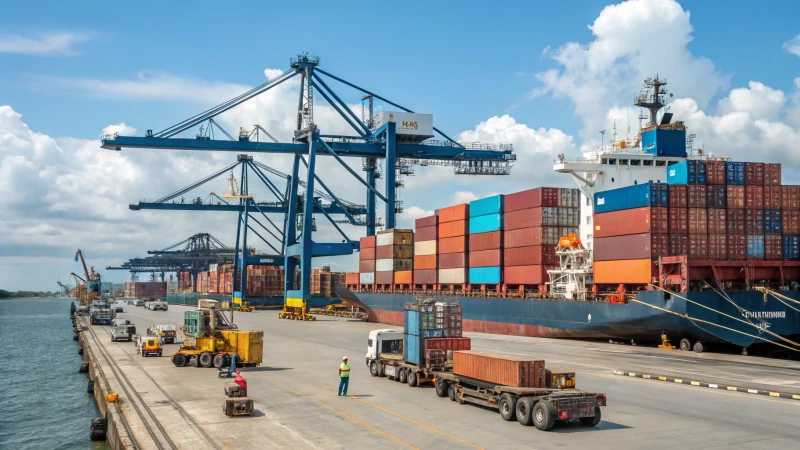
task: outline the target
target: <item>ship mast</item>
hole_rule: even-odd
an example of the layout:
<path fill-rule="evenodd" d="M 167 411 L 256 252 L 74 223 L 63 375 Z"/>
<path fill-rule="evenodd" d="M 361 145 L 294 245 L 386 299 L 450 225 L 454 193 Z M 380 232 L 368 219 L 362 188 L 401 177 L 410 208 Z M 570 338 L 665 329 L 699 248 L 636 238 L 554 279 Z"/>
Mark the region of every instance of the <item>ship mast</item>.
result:
<path fill-rule="evenodd" d="M 654 125 L 657 124 L 657 112 L 666 105 L 665 101 L 665 97 L 668 92 L 664 87 L 667 83 L 667 79 L 662 79 L 657 75 L 654 77 L 648 77 L 644 82 L 647 87 L 634 99 L 634 105 L 650 110 L 650 123 Z M 652 89 L 652 93 L 649 93 L 650 89 Z"/>

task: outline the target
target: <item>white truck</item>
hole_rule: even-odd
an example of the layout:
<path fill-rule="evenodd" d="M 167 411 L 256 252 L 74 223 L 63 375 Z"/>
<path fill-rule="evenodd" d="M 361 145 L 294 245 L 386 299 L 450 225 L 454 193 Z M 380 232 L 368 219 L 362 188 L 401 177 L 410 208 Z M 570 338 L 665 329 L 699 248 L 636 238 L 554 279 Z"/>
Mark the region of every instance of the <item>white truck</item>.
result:
<path fill-rule="evenodd" d="M 149 309 L 150 309 L 154 311 L 160 310 L 167 311 L 168 309 L 168 304 L 166 301 L 162 300 L 157 300 L 150 302 L 149 307 Z"/>
<path fill-rule="evenodd" d="M 434 373 L 428 368 L 404 361 L 403 332 L 390 329 L 379 329 L 370 331 L 368 339 L 368 348 L 366 356 L 366 364 L 372 376 L 385 376 L 396 381 L 415 387 L 424 382 L 433 381 Z"/>
<path fill-rule="evenodd" d="M 129 321 L 125 321 L 126 323 L 115 324 L 112 328 L 111 333 L 111 341 L 116 342 L 121 340 L 132 341 L 134 336 L 136 333 L 136 329 L 135 325 L 129 323 Z"/>

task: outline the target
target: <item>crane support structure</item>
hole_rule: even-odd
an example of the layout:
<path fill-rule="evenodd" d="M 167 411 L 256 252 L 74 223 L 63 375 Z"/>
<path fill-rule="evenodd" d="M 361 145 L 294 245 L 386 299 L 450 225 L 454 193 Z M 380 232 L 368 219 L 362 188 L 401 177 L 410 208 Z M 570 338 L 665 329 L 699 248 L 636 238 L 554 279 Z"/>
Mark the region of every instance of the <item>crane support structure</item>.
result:
<path fill-rule="evenodd" d="M 400 133 L 392 113 L 384 112 L 382 121 L 376 121 L 371 117 L 373 101 L 380 101 L 398 110 L 398 114 L 417 114 L 411 110 L 319 68 L 320 58 L 303 53 L 290 59 L 290 69 L 230 100 L 156 133 L 149 129 L 144 137 L 109 135 L 102 137 L 102 148 L 118 151 L 127 148 L 214 151 L 284 154 L 293 156 L 293 169 L 287 180 L 286 207 L 281 249 L 285 259 L 285 305 L 282 317 L 307 319 L 306 305 L 310 295 L 311 260 L 314 256 L 351 254 L 358 249 L 358 241 L 349 238 L 330 216 L 339 206 L 352 224 L 354 212 L 336 198 L 328 187 L 320 178 L 317 170 L 318 156 L 329 158 L 341 165 L 366 188 L 366 205 L 362 213 L 366 218 L 356 224 L 366 226 L 367 235 L 373 235 L 378 224 L 376 203 L 379 198 L 385 205 L 383 217 L 387 228 L 395 228 L 397 212 L 402 212 L 402 203 L 397 198 L 398 188 L 403 186 L 398 176 L 412 164 L 453 166 L 455 174 L 486 175 L 508 175 L 516 157 L 510 144 L 462 144 L 432 126 L 431 135 L 414 135 L 406 131 Z M 295 129 L 292 142 L 278 142 L 258 125 L 253 133 L 241 132 L 237 141 L 213 119 L 236 106 L 295 77 L 301 78 Z M 355 132 L 351 135 L 323 135 L 314 121 L 314 96 L 315 90 Z M 370 117 L 360 119 L 328 84 L 332 80 L 358 91 L 358 95 L 369 99 Z M 247 229 L 252 230 L 248 213 L 263 211 L 257 202 L 245 198 L 238 201 L 237 247 L 247 248 Z M 313 241 L 314 213 L 323 213 L 343 237 L 342 243 L 321 243 Z M 357 174 L 343 159 L 354 157 L 363 158 L 362 168 L 366 173 L 366 180 Z M 328 196 L 336 199 L 328 210 L 321 206 L 315 190 L 316 182 Z M 241 289 L 233 295 L 245 298 L 246 278 L 244 269 L 237 284 Z M 194 138 L 178 135 L 199 126 L 201 131 Z M 305 192 L 300 192 L 301 164 L 305 169 Z M 228 139 L 215 139 L 214 128 L 221 130 Z M 300 269 L 300 283 L 296 287 L 294 282 L 295 267 Z M 241 181 L 242 191 L 246 192 L 247 180 L 243 170 Z M 377 159 L 384 159 L 383 173 L 378 173 Z M 381 176 L 384 182 L 383 191 L 379 190 L 376 182 Z M 151 209 L 168 209 L 163 202 L 154 202 L 160 204 Z M 247 255 L 242 254 L 242 264 L 246 264 Z M 258 140 L 261 135 L 268 137 L 269 141 Z M 441 138 L 433 139 L 436 132 Z M 335 180 L 340 184 L 347 181 Z"/>

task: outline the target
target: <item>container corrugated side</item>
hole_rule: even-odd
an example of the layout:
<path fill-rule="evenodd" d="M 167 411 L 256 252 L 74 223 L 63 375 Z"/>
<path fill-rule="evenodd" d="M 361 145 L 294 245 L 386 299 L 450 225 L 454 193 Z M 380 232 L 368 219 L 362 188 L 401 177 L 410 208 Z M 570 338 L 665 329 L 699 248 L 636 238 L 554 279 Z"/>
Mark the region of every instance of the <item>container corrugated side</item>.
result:
<path fill-rule="evenodd" d="M 375 260 L 365 260 L 359 262 L 359 271 L 360 273 L 369 272 L 375 272 L 376 262 Z"/>
<path fill-rule="evenodd" d="M 359 278 L 360 284 L 375 284 L 375 273 L 373 272 L 366 273 L 362 272 L 359 273 Z"/>
<path fill-rule="evenodd" d="M 468 221 L 464 220 L 458 220 L 456 221 L 448 222 L 439 224 L 438 231 L 439 239 L 455 237 L 468 235 Z"/>
<path fill-rule="evenodd" d="M 523 266 L 507 266 L 503 268 L 503 277 L 504 283 L 511 285 L 540 285 L 550 281 L 549 275 L 546 270 L 558 269 L 558 265 L 527 265 Z"/>
<path fill-rule="evenodd" d="M 593 238 L 618 236 L 623 235 L 654 232 L 655 233 L 668 233 L 669 218 L 668 209 L 661 207 L 644 207 L 640 208 L 603 213 L 594 215 L 593 220 Z"/>
<path fill-rule="evenodd" d="M 558 227 L 533 227 L 514 230 L 505 231 L 503 240 L 504 244 L 504 248 L 508 248 L 523 247 L 537 245 L 557 245 L 561 235 Z"/>
<path fill-rule="evenodd" d="M 467 236 L 457 236 L 459 237 L 447 238 L 440 238 L 438 241 L 438 254 L 458 253 L 462 253 L 466 252 L 467 248 Z"/>
<path fill-rule="evenodd" d="M 727 210 L 714 208 L 715 209 L 707 209 L 708 223 L 708 234 L 725 234 L 727 231 Z"/>
<path fill-rule="evenodd" d="M 374 247 L 372 248 L 366 248 L 360 249 L 359 254 L 359 259 L 360 261 L 364 261 L 375 260 L 376 258 L 376 248 Z"/>
<path fill-rule="evenodd" d="M 467 269 L 463 268 L 454 268 L 450 269 L 438 269 L 438 279 L 440 284 L 463 284 L 467 283 Z"/>
<path fill-rule="evenodd" d="M 765 258 L 764 239 L 764 235 L 746 235 L 747 255 L 747 260 L 762 260 Z"/>
<path fill-rule="evenodd" d="M 715 160 L 706 160 L 706 170 L 707 184 L 714 185 L 726 185 L 725 161 Z"/>
<path fill-rule="evenodd" d="M 502 230 L 503 226 L 503 215 L 498 213 L 469 218 L 469 234 L 476 234 Z"/>
<path fill-rule="evenodd" d="M 781 167 L 781 163 L 765 163 L 765 172 L 764 184 L 772 186 L 780 185 L 782 184 Z"/>
<path fill-rule="evenodd" d="M 783 260 L 782 243 L 782 236 L 778 235 L 764 235 L 764 248 L 765 260 L 771 260 L 769 261 L 779 260 Z"/>
<path fill-rule="evenodd" d="M 688 208 L 688 232 L 691 234 L 704 234 L 708 233 L 708 221 L 707 210 L 704 208 Z"/>
<path fill-rule="evenodd" d="M 497 249 L 502 248 L 502 231 L 495 231 L 491 232 L 470 235 L 468 240 L 470 251 L 477 251 Z"/>
<path fill-rule="evenodd" d="M 437 254 L 437 240 L 430 241 L 415 242 L 414 247 L 414 254 L 418 256 L 433 255 Z"/>
<path fill-rule="evenodd" d="M 501 269 L 498 265 L 493 267 L 470 267 L 468 276 L 470 284 L 500 284 L 501 280 Z"/>
<path fill-rule="evenodd" d="M 441 208 L 438 212 L 438 219 L 440 227 L 444 223 L 456 221 L 463 221 L 469 218 L 469 204 L 460 204 L 458 205 L 450 206 L 445 208 Z"/>
<path fill-rule="evenodd" d="M 669 208 L 669 233 L 677 233 L 688 234 L 688 208 Z"/>
<path fill-rule="evenodd" d="M 727 244 L 728 240 L 726 234 L 708 234 L 708 258 L 712 260 L 727 260 L 728 258 Z"/>
<path fill-rule="evenodd" d="M 437 232 L 439 227 L 433 226 L 429 227 L 424 227 L 415 229 L 414 239 L 415 243 L 419 242 L 430 241 L 435 241 L 438 237 Z"/>
<path fill-rule="evenodd" d="M 782 190 L 780 185 L 766 186 L 763 187 L 764 197 L 764 209 L 781 209 L 782 205 Z"/>
<path fill-rule="evenodd" d="M 494 196 L 472 201 L 469 207 L 469 214 L 470 218 L 494 214 L 501 214 L 503 211 L 503 203 L 504 195 L 496 195 Z"/>
<path fill-rule="evenodd" d="M 428 227 L 436 227 L 438 223 L 438 217 L 439 216 L 435 215 L 419 218 L 415 220 L 415 228 L 418 229 Z"/>
<path fill-rule="evenodd" d="M 504 202 L 504 213 L 537 207 L 553 207 L 558 206 L 559 198 L 559 192 L 558 188 L 542 187 L 505 195 Z"/>
<path fill-rule="evenodd" d="M 593 243 L 593 261 L 622 260 L 651 258 L 655 258 L 668 255 L 669 247 L 668 235 L 664 234 L 658 234 L 643 233 L 639 234 L 600 238 L 594 238 Z"/>
<path fill-rule="evenodd" d="M 786 210 L 800 210 L 800 185 L 785 185 L 781 187 L 781 209 Z"/>
<path fill-rule="evenodd" d="M 606 191 L 598 192 L 594 194 L 594 210 L 595 214 L 649 206 L 653 206 L 651 195 L 651 183 L 649 182 Z M 659 205 L 656 198 L 656 206 Z"/>
<path fill-rule="evenodd" d="M 708 234 L 689 234 L 688 239 L 688 257 L 691 259 L 704 260 L 708 259 Z"/>
<path fill-rule="evenodd" d="M 688 235 L 686 234 L 669 234 L 669 256 L 674 256 L 687 255 L 689 250 Z"/>
<path fill-rule="evenodd" d="M 558 258 L 556 254 L 554 246 L 529 246 L 525 247 L 518 247 L 505 249 L 503 253 L 503 267 L 534 265 L 551 265 L 558 264 Z"/>
<path fill-rule="evenodd" d="M 766 235 L 783 235 L 783 230 L 782 221 L 783 211 L 781 210 L 764 210 L 764 220 L 763 233 Z"/>
<path fill-rule="evenodd" d="M 684 208 L 688 207 L 688 192 L 687 185 L 679 184 L 669 185 L 669 208 Z"/>
<path fill-rule="evenodd" d="M 390 229 L 388 230 L 379 231 L 376 236 L 376 247 L 391 245 L 409 245 L 413 244 L 413 231 L 408 229 Z"/>
<path fill-rule="evenodd" d="M 359 284 L 359 273 L 357 272 L 347 272 L 345 275 L 345 281 L 346 285 L 352 285 Z"/>
<path fill-rule="evenodd" d="M 438 277 L 437 276 L 437 269 L 421 270 L 414 269 L 413 274 L 413 279 L 414 284 L 419 284 L 430 285 L 437 284 Z"/>
<path fill-rule="evenodd" d="M 375 284 L 394 284 L 394 271 L 375 271 Z"/>
<path fill-rule="evenodd" d="M 543 226 L 559 226 L 559 208 L 553 207 L 539 207 L 509 212 L 504 215 L 503 228 L 506 231 L 524 228 Z"/>
<path fill-rule="evenodd" d="M 764 186 L 764 163 L 750 162 L 745 162 L 745 185 L 751 185 Z"/>
<path fill-rule="evenodd" d="M 580 190 L 573 188 L 559 188 L 558 191 L 558 206 L 561 207 L 576 208 L 580 208 Z"/>
<path fill-rule="evenodd" d="M 596 261 L 594 264 L 594 281 L 598 284 L 648 284 L 652 282 L 657 273 L 654 267 L 653 261 L 649 258 L 644 259 L 603 261 Z"/>
<path fill-rule="evenodd" d="M 727 208 L 727 190 L 725 185 L 707 185 L 707 208 L 720 208 L 724 209 Z"/>
<path fill-rule="evenodd" d="M 743 261 L 747 259 L 747 240 L 745 235 L 732 235 L 728 234 L 728 256 L 727 260 L 738 261 Z"/>
<path fill-rule="evenodd" d="M 741 185 L 726 185 L 727 209 L 745 209 L 745 187 Z"/>
<path fill-rule="evenodd" d="M 409 259 L 413 257 L 413 245 L 385 245 L 376 247 L 375 252 L 375 259 Z"/>
<path fill-rule="evenodd" d="M 461 268 L 467 267 L 467 254 L 462 252 L 460 253 L 439 254 L 438 268 L 442 269 L 446 269 Z"/>
<path fill-rule="evenodd" d="M 730 209 L 726 211 L 727 217 L 726 233 L 730 234 L 741 235 L 746 235 L 745 222 L 745 209 Z"/>
<path fill-rule="evenodd" d="M 707 187 L 704 185 L 687 185 L 687 200 L 688 207 L 693 208 L 708 208 L 707 191 Z"/>
<path fill-rule="evenodd" d="M 360 238 L 360 249 L 374 248 L 376 245 L 376 236 L 372 235 L 374 236 L 371 236 Z"/>
<path fill-rule="evenodd" d="M 706 184 L 706 167 L 705 162 L 696 160 L 685 160 L 668 166 L 667 171 L 667 184 L 678 184 L 701 185 Z"/>
<path fill-rule="evenodd" d="M 783 259 L 795 261 L 796 260 L 800 260 L 800 236 L 794 235 L 786 235 L 782 237 L 782 249 Z"/>
<path fill-rule="evenodd" d="M 418 255 L 414 256 L 414 270 L 437 269 L 437 255 L 433 255 Z"/>
<path fill-rule="evenodd" d="M 462 376 L 502 386 L 521 387 L 544 387 L 545 375 L 545 362 L 528 359 L 523 359 L 483 354 L 471 351 L 456 351 L 453 355 L 453 374 Z"/>
<path fill-rule="evenodd" d="M 376 272 L 391 271 L 395 271 L 412 270 L 413 263 L 413 259 L 377 259 L 376 262 Z"/>
<path fill-rule="evenodd" d="M 404 271 L 398 271 L 394 272 L 394 284 L 411 284 L 413 281 L 413 272 L 410 270 L 406 270 Z"/>
<path fill-rule="evenodd" d="M 746 209 L 764 209 L 764 186 L 752 185 L 745 185 L 745 205 Z"/>
<path fill-rule="evenodd" d="M 764 234 L 764 210 L 745 210 L 745 234 L 752 235 L 760 235 Z"/>
<path fill-rule="evenodd" d="M 468 255 L 469 261 L 468 267 L 483 267 L 500 266 L 503 262 L 501 249 L 493 249 L 495 250 L 470 251 Z"/>
<path fill-rule="evenodd" d="M 784 235 L 800 235 L 800 211 L 783 211 L 783 231 Z"/>

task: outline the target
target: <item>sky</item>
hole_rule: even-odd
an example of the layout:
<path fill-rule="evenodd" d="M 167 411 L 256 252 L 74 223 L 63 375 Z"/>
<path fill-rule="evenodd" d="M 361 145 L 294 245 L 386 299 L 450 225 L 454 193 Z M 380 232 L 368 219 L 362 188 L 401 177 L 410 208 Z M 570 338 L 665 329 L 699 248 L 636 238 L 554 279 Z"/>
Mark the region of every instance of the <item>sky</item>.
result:
<path fill-rule="evenodd" d="M 189 8 L 179 3 L 141 2 L 135 7 L 105 2 L 56 3 L 31 1 L 7 4 L 0 19 L 0 289 L 54 290 L 79 269 L 72 256 L 81 247 L 89 263 L 101 269 L 176 243 L 195 233 L 209 232 L 232 247 L 235 237 L 235 213 L 130 211 L 127 204 L 165 196 L 234 162 L 236 155 L 211 152 L 129 149 L 117 153 L 99 148 L 99 137 L 105 133 L 143 136 L 147 129 L 158 131 L 233 97 L 289 68 L 289 57 L 305 51 L 321 57 L 320 68 L 419 112 L 433 114 L 434 125 L 462 142 L 513 143 L 518 159 L 509 177 L 456 176 L 450 167 L 416 167 L 401 194 L 405 208 L 397 226 L 413 228 L 413 220 L 441 207 L 491 195 L 541 186 L 573 186 L 570 178 L 549 170 L 558 154 L 576 157 L 600 142 L 600 129 L 623 138 L 629 125 L 635 134 L 638 111 L 630 106 L 645 77 L 657 74 L 668 79 L 671 113 L 686 124 L 705 151 L 742 160 L 761 160 L 784 163 L 784 183 L 800 183 L 800 10 L 793 1 L 715 3 L 702 1 L 631 0 L 619 3 L 596 1 L 548 2 L 429 2 L 304 2 L 300 4 L 250 2 L 218 3 L 198 1 Z M 291 81 L 216 118 L 230 133 L 259 124 L 283 142 L 291 140 L 299 84 Z M 349 201 L 364 203 L 365 189 L 341 167 L 325 163 L 319 173 L 336 194 Z M 323 133 L 346 133 L 349 128 L 318 95 L 314 118 Z M 339 270 L 357 270 L 357 257 L 315 258 L 315 266 L 329 263 Z M 292 171 L 289 159 L 269 154 L 253 154 L 255 159 L 285 173 Z M 360 115 L 360 94 L 335 82 L 329 85 Z M 202 196 L 227 189 L 224 177 L 186 196 Z M 340 240 L 333 227 L 320 225 L 315 241 Z M 127 271 L 101 271 L 106 281 L 128 281 Z M 344 226 L 351 239 L 364 235 L 363 228 Z M 255 187 L 256 200 L 268 195 Z M 349 164 L 360 173 L 360 160 Z"/>

